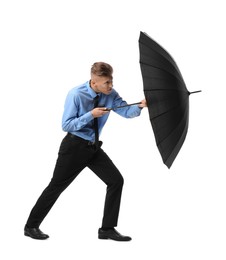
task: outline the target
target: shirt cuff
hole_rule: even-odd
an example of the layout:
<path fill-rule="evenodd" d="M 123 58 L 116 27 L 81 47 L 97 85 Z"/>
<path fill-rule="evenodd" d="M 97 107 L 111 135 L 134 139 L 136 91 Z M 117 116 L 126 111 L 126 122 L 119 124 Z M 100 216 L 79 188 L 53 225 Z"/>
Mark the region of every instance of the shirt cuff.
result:
<path fill-rule="evenodd" d="M 80 118 L 81 122 L 85 124 L 86 124 L 92 120 L 93 120 L 94 117 L 93 116 L 91 112 L 92 111 L 88 112 L 82 116 Z"/>

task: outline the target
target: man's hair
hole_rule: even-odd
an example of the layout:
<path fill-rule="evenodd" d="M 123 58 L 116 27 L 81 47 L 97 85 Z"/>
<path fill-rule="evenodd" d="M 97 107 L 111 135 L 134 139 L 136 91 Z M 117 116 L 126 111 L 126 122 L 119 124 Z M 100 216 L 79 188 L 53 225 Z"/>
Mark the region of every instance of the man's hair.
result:
<path fill-rule="evenodd" d="M 104 62 L 96 62 L 92 65 L 91 70 L 91 74 L 98 76 L 103 76 L 112 78 L 113 70 L 113 68 L 108 64 Z"/>

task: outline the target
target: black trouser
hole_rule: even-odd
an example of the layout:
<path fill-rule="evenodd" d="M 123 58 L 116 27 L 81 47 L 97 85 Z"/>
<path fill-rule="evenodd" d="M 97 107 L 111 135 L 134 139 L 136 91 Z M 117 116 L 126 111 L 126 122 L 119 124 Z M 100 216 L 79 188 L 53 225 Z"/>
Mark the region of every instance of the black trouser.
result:
<path fill-rule="evenodd" d="M 104 151 L 100 147 L 96 149 L 94 145 L 92 145 L 87 141 L 78 137 L 68 134 L 67 134 L 63 140 L 60 147 L 58 157 L 52 179 L 37 201 L 31 212 L 26 225 L 29 227 L 39 227 L 41 223 L 48 213 L 60 195 L 70 184 L 85 167 L 89 167 L 107 186 L 103 220 L 102 223 L 102 227 L 113 227 L 117 226 L 118 216 L 120 207 L 120 203 L 123 184 L 123 178 L 119 171 Z"/>

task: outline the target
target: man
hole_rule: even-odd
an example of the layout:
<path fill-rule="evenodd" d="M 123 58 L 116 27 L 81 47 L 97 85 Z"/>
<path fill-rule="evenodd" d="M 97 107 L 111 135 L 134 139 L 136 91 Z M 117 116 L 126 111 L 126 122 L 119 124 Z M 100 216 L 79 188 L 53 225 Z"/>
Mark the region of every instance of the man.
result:
<path fill-rule="evenodd" d="M 102 142 L 99 141 L 99 135 L 109 116 L 109 108 L 125 105 L 127 104 L 113 88 L 113 69 L 109 64 L 102 62 L 95 62 L 91 69 L 91 80 L 79 86 L 72 89 L 67 96 L 62 121 L 62 127 L 67 133 L 62 142 L 59 151 L 58 157 L 52 179 L 37 201 L 31 212 L 24 229 L 25 235 L 35 239 L 47 239 L 49 236 L 44 233 L 38 228 L 60 195 L 86 166 L 89 168 L 107 185 L 107 189 L 102 223 L 102 227 L 98 229 L 98 239 L 110 239 L 118 241 L 130 241 L 130 237 L 121 235 L 114 227 L 117 226 L 123 182 L 123 178 L 119 171 L 105 152 L 101 149 Z M 142 108 L 146 106 L 146 101 L 144 100 L 138 105 L 134 106 L 130 106 L 115 110 L 115 112 L 126 118 L 132 118 L 140 115 Z"/>

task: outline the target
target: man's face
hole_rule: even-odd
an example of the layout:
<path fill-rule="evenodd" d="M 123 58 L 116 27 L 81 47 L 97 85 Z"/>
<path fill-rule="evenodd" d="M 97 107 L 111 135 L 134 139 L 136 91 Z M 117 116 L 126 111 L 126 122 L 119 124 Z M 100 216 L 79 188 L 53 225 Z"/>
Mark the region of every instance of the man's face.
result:
<path fill-rule="evenodd" d="M 91 86 L 94 90 L 94 91 L 98 93 L 102 93 L 106 95 L 109 95 L 111 93 L 113 86 L 113 79 L 108 77 L 100 76 L 96 76 L 92 78 L 91 82 Z"/>

